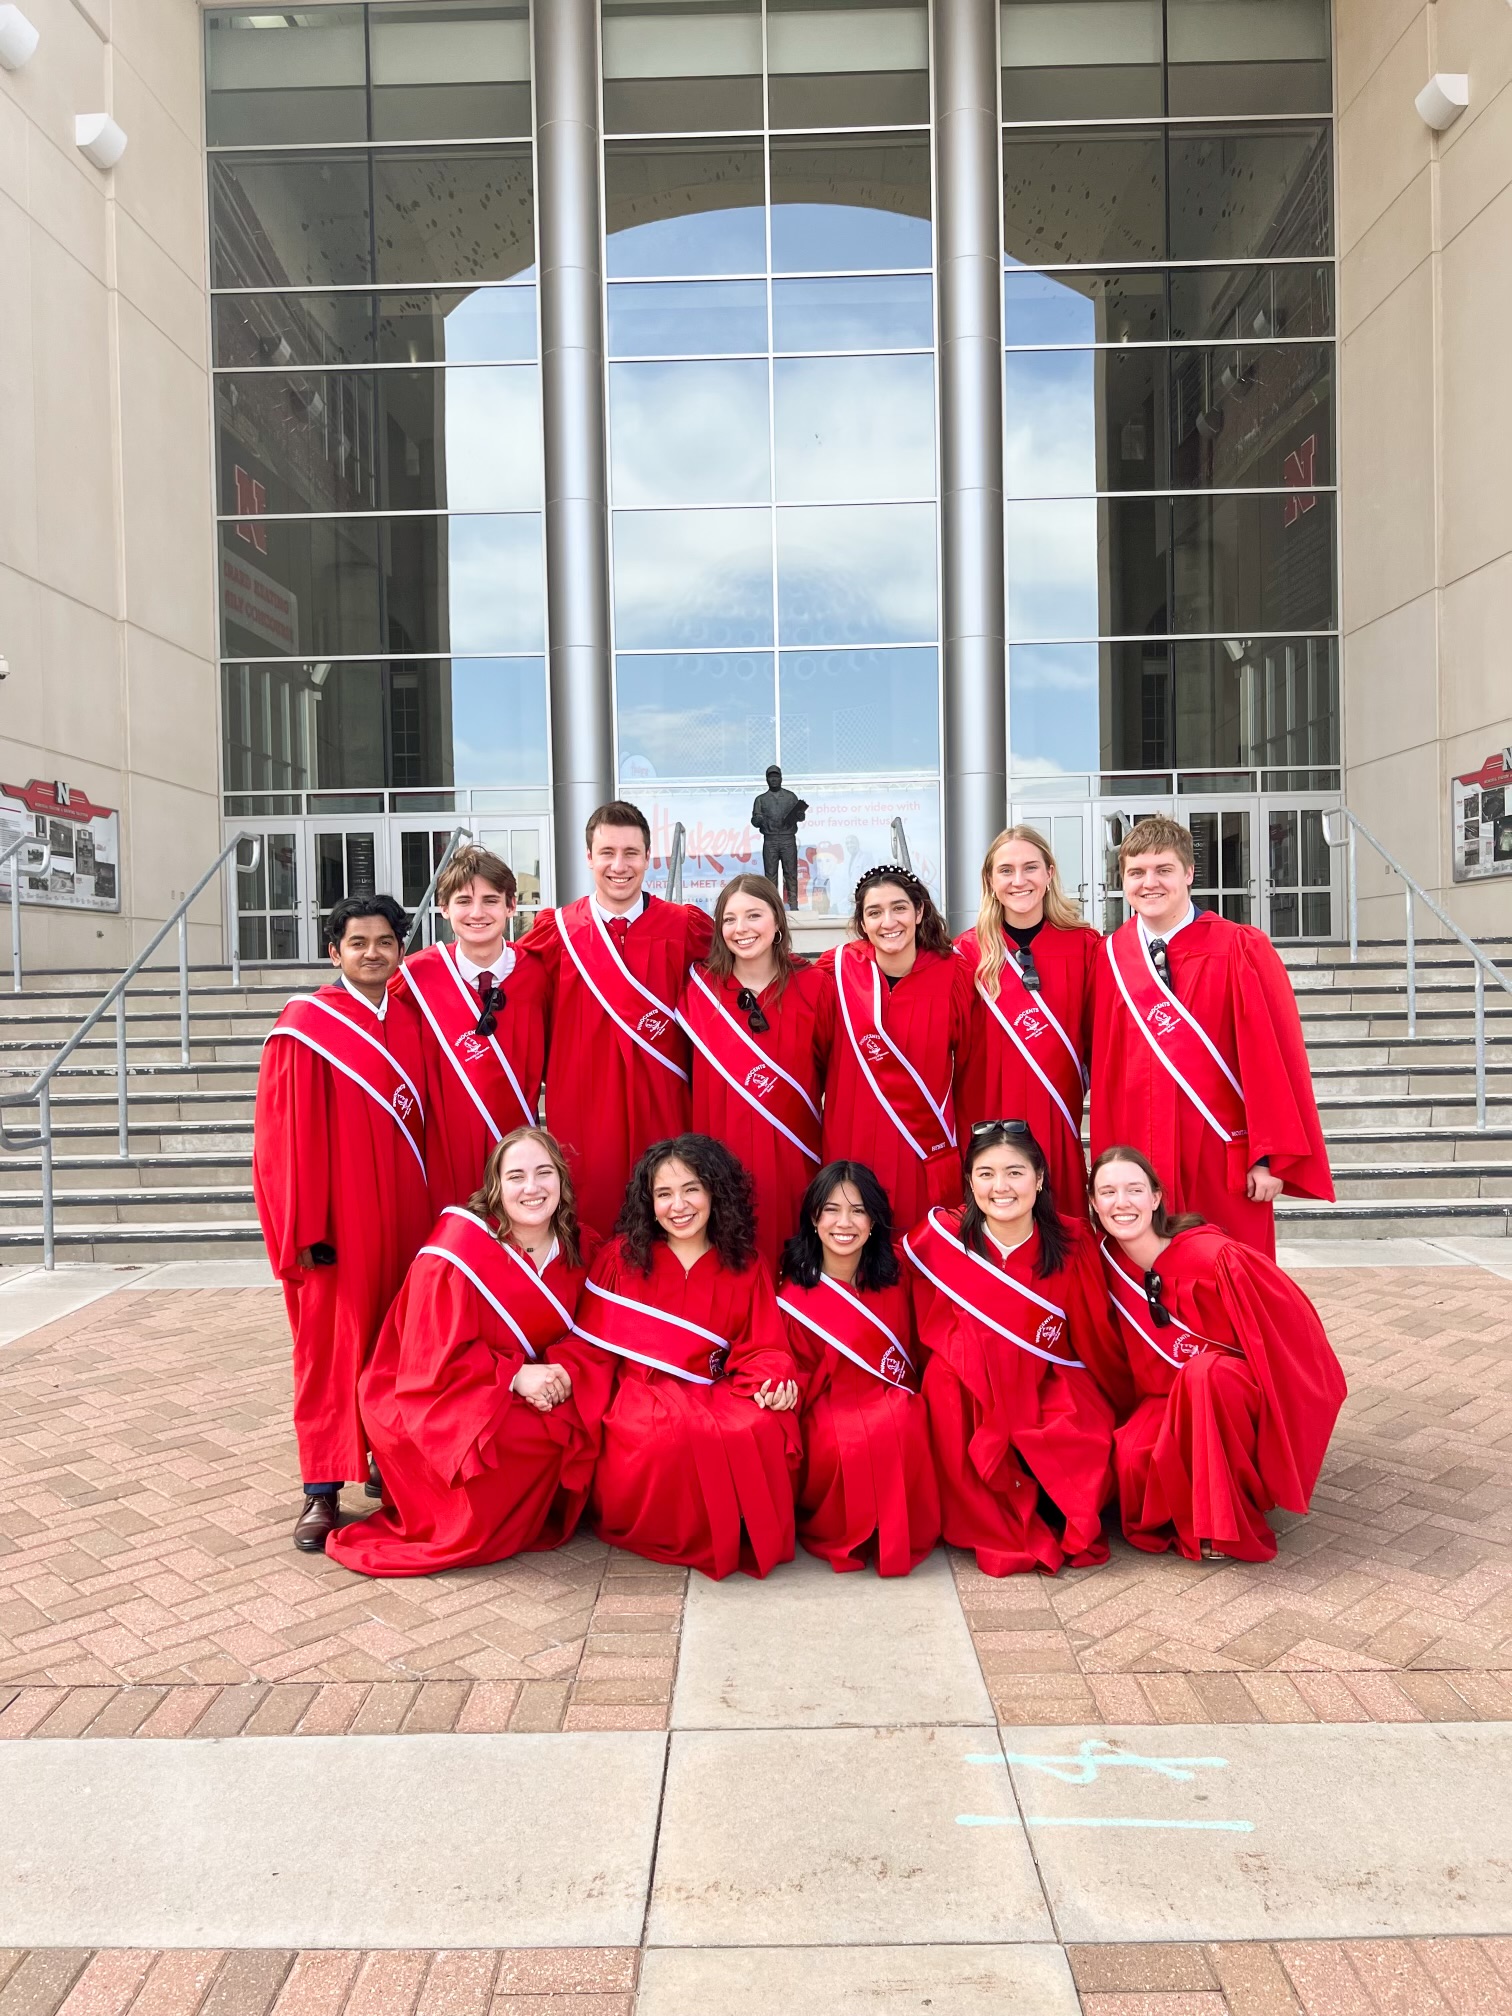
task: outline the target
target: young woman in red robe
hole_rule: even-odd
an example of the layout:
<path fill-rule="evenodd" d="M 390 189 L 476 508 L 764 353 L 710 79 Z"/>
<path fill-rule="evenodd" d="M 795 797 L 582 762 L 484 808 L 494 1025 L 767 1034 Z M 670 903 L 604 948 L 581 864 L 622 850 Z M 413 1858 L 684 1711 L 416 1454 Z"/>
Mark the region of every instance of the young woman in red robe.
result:
<path fill-rule="evenodd" d="M 798 1229 L 787 1245 L 778 1300 L 801 1379 L 804 1454 L 797 1494 L 797 1536 L 801 1545 L 840 1572 L 860 1569 L 873 1553 L 881 1575 L 905 1575 L 931 1552 L 940 1534 L 940 1511 L 924 1404 L 919 1396 L 918 1349 L 908 1291 L 902 1283 L 888 1200 L 874 1173 L 859 1163 L 834 1162 L 819 1170 L 802 1199 Z"/>
<path fill-rule="evenodd" d="M 1140 1151 L 1115 1145 L 1099 1155 L 1092 1173 L 1092 1205 L 1104 1232 L 1103 1265 L 1126 1361 L 1109 1387 L 1123 1417 L 1115 1435 L 1116 1463 L 1124 1535 L 1147 1553 L 1175 1549 L 1190 1560 L 1220 1555 L 1249 1562 L 1273 1559 L 1277 1545 L 1265 1515 L 1273 1507 L 1305 1514 L 1347 1386 L 1343 1372 L 1310 1299 L 1274 1263 L 1237 1238 L 1193 1216 L 1170 1217 L 1156 1172 Z"/>
<path fill-rule="evenodd" d="M 712 948 L 705 964 L 691 971 L 678 1014 L 692 1046 L 692 1130 L 723 1141 L 751 1176 L 755 1196 L 757 1249 L 774 1270 L 798 1220 L 799 1203 L 820 1162 L 822 1078 L 819 1009 L 833 985 L 829 973 L 794 961 L 786 911 L 777 888 L 762 875 L 738 875 L 722 889 L 714 911 Z"/>
<path fill-rule="evenodd" d="M 929 1355 L 923 1377 L 947 1543 L 975 1550 L 978 1566 L 989 1575 L 1095 1564 L 1108 1558 L 1100 1514 L 1112 1491 L 1113 1410 L 1089 1368 L 1117 1359 L 1095 1247 L 1081 1223 L 1058 1216 L 1042 1150 L 1021 1120 L 980 1124 L 967 1154 L 967 1203 L 960 1211 L 933 1210 L 904 1243 L 915 1272 L 919 1333 Z"/>
<path fill-rule="evenodd" d="M 964 1131 L 983 1119 L 1008 1114 L 1024 1117 L 1044 1150 L 1053 1194 L 1066 1215 L 1086 1212 L 1086 1164 L 1082 1141 L 1082 1121 L 1092 1044 L 1094 983 L 1101 940 L 1065 894 L 1051 847 L 1032 826 L 1017 825 L 996 836 L 982 865 L 982 906 L 974 929 L 958 937 L 955 948 L 973 975 L 980 1006 L 980 1020 L 958 1081 L 958 1118 Z"/>
<path fill-rule="evenodd" d="M 601 1538 L 652 1560 L 691 1566 L 718 1580 L 739 1568 L 760 1578 L 794 1553 L 793 1473 L 799 1458 L 795 1370 L 767 1267 L 755 1252 L 750 1179 L 723 1145 L 703 1136 L 683 1135 L 649 1148 L 632 1174 L 616 1239 L 599 1254 L 579 1310 L 579 1341 L 596 1347 L 614 1377 L 591 1499 L 592 1524 Z"/>
<path fill-rule="evenodd" d="M 325 1551 L 345 1566 L 376 1577 L 416 1575 L 504 1559 L 525 1549 L 552 1548 L 571 1536 L 586 1500 L 597 1447 L 598 1419 L 560 1357 L 597 1239 L 579 1228 L 565 1160 L 551 1135 L 532 1127 L 507 1134 L 489 1156 L 482 1187 L 467 1207 L 447 1206 L 410 1268 L 361 1380 L 359 1405 L 383 1481 L 383 1510 L 331 1534 Z"/>
<path fill-rule="evenodd" d="M 819 966 L 834 975 L 835 997 L 821 1006 L 820 1023 L 826 1058 L 822 1151 L 825 1160 L 858 1160 L 875 1171 L 889 1195 L 896 1224 L 910 1226 L 932 1205 L 956 1206 L 961 1200 L 961 1159 L 955 1122 L 954 1083 L 975 1034 L 974 992 L 968 968 L 953 953 L 947 927 L 923 883 L 908 870 L 893 866 L 870 869 L 856 885 L 851 942 L 823 954 Z"/>

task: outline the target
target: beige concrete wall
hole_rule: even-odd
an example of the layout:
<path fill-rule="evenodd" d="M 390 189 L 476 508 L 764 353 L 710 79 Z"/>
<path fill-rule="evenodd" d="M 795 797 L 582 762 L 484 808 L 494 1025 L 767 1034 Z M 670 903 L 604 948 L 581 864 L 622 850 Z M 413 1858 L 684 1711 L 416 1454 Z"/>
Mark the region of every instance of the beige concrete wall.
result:
<path fill-rule="evenodd" d="M 0 74 L 0 645 L 11 671 L 0 691 L 0 777 L 63 779 L 122 812 L 122 912 L 119 918 L 27 907 L 22 918 L 30 965 L 124 963 L 210 861 L 218 844 L 218 767 L 199 14 L 193 0 L 22 0 L 42 40 L 24 70 Z M 108 110 L 130 136 L 126 156 L 109 175 L 94 169 L 74 147 L 75 113 Z M 197 905 L 192 957 L 220 957 L 219 906 Z"/>
<path fill-rule="evenodd" d="M 1512 740 L 1512 371 L 1512 6 L 1492 0 L 1336 0 L 1340 255 L 1343 717 L 1347 802 L 1466 928 L 1486 934 L 1512 932 L 1512 879 L 1453 885 L 1449 782 Z M 1468 72 L 1471 106 L 1445 134 L 1433 135 L 1414 110 L 1415 95 L 1435 72 Z M 1361 923 L 1372 932 L 1401 929 L 1401 887 L 1369 869 Z"/>

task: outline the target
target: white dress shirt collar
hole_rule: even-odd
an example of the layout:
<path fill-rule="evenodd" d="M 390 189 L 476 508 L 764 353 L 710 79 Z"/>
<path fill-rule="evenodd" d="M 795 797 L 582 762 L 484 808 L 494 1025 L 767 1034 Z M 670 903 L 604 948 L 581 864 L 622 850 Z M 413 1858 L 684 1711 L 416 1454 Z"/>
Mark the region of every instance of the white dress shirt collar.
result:
<path fill-rule="evenodd" d="M 378 1005 L 374 1003 L 348 980 L 344 974 L 338 974 L 337 983 L 343 987 L 381 1022 L 385 1021 L 389 1002 L 389 998 L 386 990 Z"/>
<path fill-rule="evenodd" d="M 475 989 L 482 972 L 492 971 L 496 984 L 502 985 L 512 971 L 516 961 L 515 948 L 506 941 L 502 946 L 500 954 L 491 967 L 485 967 L 474 963 L 458 944 L 454 943 L 452 949 L 458 971 L 462 978 Z"/>
<path fill-rule="evenodd" d="M 1162 932 L 1156 933 L 1151 932 L 1141 914 L 1138 919 L 1142 941 L 1147 945 L 1159 936 L 1167 946 L 1177 934 L 1195 920 L 1197 913 L 1194 906 L 1189 904 L 1186 914 L 1180 921 Z"/>
<path fill-rule="evenodd" d="M 638 897 L 634 906 L 627 911 L 616 913 L 609 912 L 600 904 L 596 895 L 591 895 L 590 900 L 597 916 L 608 926 L 615 915 L 622 916 L 628 924 L 636 921 L 645 911 L 647 901 L 644 891 Z"/>

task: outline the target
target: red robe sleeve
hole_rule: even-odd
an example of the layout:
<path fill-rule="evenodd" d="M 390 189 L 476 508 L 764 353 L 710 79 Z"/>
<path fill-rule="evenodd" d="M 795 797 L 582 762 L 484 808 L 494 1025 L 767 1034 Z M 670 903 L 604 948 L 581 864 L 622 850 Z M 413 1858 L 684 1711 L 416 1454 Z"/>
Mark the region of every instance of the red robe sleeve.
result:
<path fill-rule="evenodd" d="M 255 1106 L 253 1172 L 256 1203 L 272 1268 L 282 1280 L 297 1282 L 305 1278 L 296 1254 L 314 1244 L 331 1241 L 329 1067 L 301 1042 L 278 1037 L 267 1044 L 262 1053 Z"/>
<path fill-rule="evenodd" d="M 1075 1308 L 1070 1311 L 1074 1352 L 1079 1356 L 1120 1422 L 1132 1411 L 1138 1396 L 1119 1329 L 1111 1311 L 1102 1261 L 1094 1237 L 1082 1222 L 1062 1220 L 1076 1234 L 1066 1276 L 1073 1285 Z"/>
<path fill-rule="evenodd" d="M 1236 1239 L 1224 1237 L 1216 1262 L 1213 1288 L 1262 1392 L 1256 1460 L 1268 1491 L 1281 1508 L 1298 1513 L 1306 1512 L 1347 1388 L 1345 1376 L 1315 1308 L 1300 1287 L 1268 1259 Z"/>
<path fill-rule="evenodd" d="M 685 975 L 689 966 L 706 960 L 711 949 L 713 940 L 712 915 L 695 905 L 683 906 L 684 924 L 684 948 L 683 971 Z"/>
<path fill-rule="evenodd" d="M 414 1261 L 392 1318 L 400 1327 L 400 1346 L 392 1400 L 407 1437 L 439 1475 L 454 1486 L 486 1469 L 486 1453 L 506 1414 L 524 1404 L 509 1388 L 525 1357 L 520 1349 L 486 1341 L 485 1322 L 478 1292 L 456 1266 L 423 1253 Z"/>
<path fill-rule="evenodd" d="M 618 1362 L 613 1355 L 566 1332 L 546 1349 L 546 1360 L 564 1366 L 573 1382 L 572 1403 L 596 1454 L 602 1426 L 602 1418 L 612 1396 Z M 602 1266 L 609 1250 L 597 1233 L 584 1226 L 579 1235 L 582 1269 L 572 1277 L 576 1289 L 571 1297 L 562 1294 L 560 1281 L 551 1284 L 575 1315 L 586 1279 L 605 1279 Z"/>
<path fill-rule="evenodd" d="M 746 1396 L 754 1393 L 766 1382 L 779 1383 L 796 1379 L 797 1372 L 782 1315 L 777 1306 L 771 1272 L 759 1255 L 745 1274 L 736 1278 L 749 1289 L 740 1323 L 731 1336 L 726 1375 L 734 1392 Z"/>
<path fill-rule="evenodd" d="M 530 930 L 516 945 L 517 956 L 530 956 L 540 961 L 544 972 L 544 984 L 542 988 L 542 1015 L 546 1044 L 549 1050 L 553 1019 L 558 993 L 557 982 L 561 951 L 561 936 L 555 924 L 555 909 L 541 909 Z"/>
<path fill-rule="evenodd" d="M 1232 997 L 1240 1080 L 1245 1100 L 1249 1164 L 1267 1156 L 1273 1174 L 1282 1178 L 1287 1194 L 1332 1200 L 1334 1192 L 1296 1000 L 1286 970 L 1269 939 L 1257 930 L 1245 928 L 1235 952 Z"/>
<path fill-rule="evenodd" d="M 839 1020 L 838 996 L 834 971 L 834 953 L 832 949 L 823 953 L 811 969 L 816 998 L 814 1037 L 816 1057 L 822 1079 L 832 1056 Z"/>

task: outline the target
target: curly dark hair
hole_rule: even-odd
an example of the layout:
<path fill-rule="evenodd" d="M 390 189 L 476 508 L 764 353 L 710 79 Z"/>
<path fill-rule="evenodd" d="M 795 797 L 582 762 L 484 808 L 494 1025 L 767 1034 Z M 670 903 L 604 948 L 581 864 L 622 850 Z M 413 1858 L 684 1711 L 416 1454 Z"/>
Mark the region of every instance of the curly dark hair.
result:
<path fill-rule="evenodd" d="M 801 1201 L 797 1228 L 787 1242 L 782 1255 L 782 1277 L 807 1290 L 817 1285 L 823 1270 L 824 1250 L 817 1231 L 818 1215 L 840 1185 L 849 1183 L 859 1194 L 862 1206 L 872 1221 L 872 1228 L 860 1256 L 855 1285 L 863 1291 L 876 1291 L 897 1284 L 900 1271 L 894 1244 L 891 1203 L 879 1179 L 867 1165 L 847 1160 L 835 1160 L 822 1167 L 812 1179 Z"/>
<path fill-rule="evenodd" d="M 704 1134 L 687 1133 L 655 1143 L 643 1154 L 633 1170 L 616 1227 L 627 1262 L 644 1274 L 650 1274 L 655 1244 L 667 1237 L 655 1216 L 653 1192 L 656 1175 L 669 1161 L 679 1161 L 696 1175 L 711 1198 L 707 1237 L 724 1266 L 734 1273 L 745 1272 L 755 1257 L 753 1186 L 748 1172 L 722 1143 Z"/>
<path fill-rule="evenodd" d="M 1039 1279 L 1060 1271 L 1070 1252 L 1071 1236 L 1056 1208 L 1045 1154 L 1025 1123 L 1014 1121 L 973 1132 L 965 1162 L 965 1200 L 959 1235 L 970 1252 L 989 1259 L 985 1217 L 975 1200 L 971 1188 L 971 1171 L 977 1159 L 990 1149 L 1010 1146 L 1020 1150 L 1042 1181 L 1033 1205 L 1033 1222 L 1040 1235 L 1040 1252 L 1034 1271 Z"/>
<path fill-rule="evenodd" d="M 893 864 L 884 864 L 868 869 L 856 882 L 851 929 L 856 939 L 865 940 L 863 916 L 866 895 L 875 887 L 885 884 L 894 885 L 907 895 L 914 907 L 917 921 L 916 939 L 919 950 L 949 955 L 953 947 L 946 921 L 934 903 L 927 886 L 912 871 Z"/>

